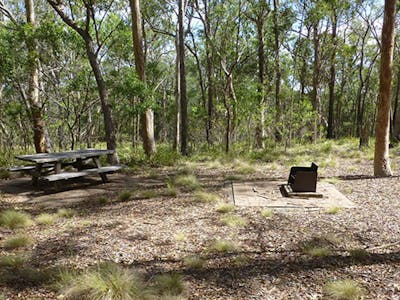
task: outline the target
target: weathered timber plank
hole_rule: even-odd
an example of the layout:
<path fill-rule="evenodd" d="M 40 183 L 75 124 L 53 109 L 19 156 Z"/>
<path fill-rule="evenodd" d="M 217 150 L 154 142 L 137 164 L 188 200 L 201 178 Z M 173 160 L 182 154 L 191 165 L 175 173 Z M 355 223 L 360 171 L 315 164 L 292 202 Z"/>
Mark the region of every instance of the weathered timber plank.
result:
<path fill-rule="evenodd" d="M 65 172 L 57 174 L 47 175 L 49 176 L 42 177 L 43 180 L 52 181 L 66 180 L 69 179 L 81 177 L 93 174 L 109 173 L 117 171 L 123 168 L 123 166 L 105 166 L 107 167 L 96 168 L 73 172 Z"/>
<path fill-rule="evenodd" d="M 78 158 L 85 159 L 102 155 L 113 154 L 115 150 L 106 150 L 88 149 L 83 150 L 79 150 L 62 152 L 48 153 L 42 153 L 27 155 L 16 156 L 17 159 L 38 163 L 43 163 L 59 161 L 69 159 L 76 159 Z"/>

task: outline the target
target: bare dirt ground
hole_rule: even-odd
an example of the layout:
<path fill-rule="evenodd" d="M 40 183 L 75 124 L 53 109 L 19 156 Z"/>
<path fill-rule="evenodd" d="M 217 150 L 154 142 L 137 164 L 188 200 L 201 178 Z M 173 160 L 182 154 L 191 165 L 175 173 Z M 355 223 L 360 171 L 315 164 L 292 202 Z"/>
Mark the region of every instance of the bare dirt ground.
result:
<path fill-rule="evenodd" d="M 96 178 L 64 184 L 59 191 L 50 188 L 33 190 L 28 178 L 16 179 L 1 182 L 0 209 L 16 208 L 35 216 L 44 212 L 52 213 L 61 207 L 75 209 L 79 214 L 69 219 L 59 218 L 54 225 L 33 225 L 23 231 L 28 232 L 34 241 L 32 245 L 21 250 L 7 250 L 0 247 L 0 256 L 18 253 L 29 255 L 29 265 L 38 270 L 60 266 L 75 268 L 84 268 L 100 261 L 111 260 L 125 266 L 140 269 L 149 278 L 158 274 L 173 272 L 181 273 L 187 285 L 189 299 L 320 299 L 325 297 L 324 288 L 327 282 L 344 279 L 351 279 L 359 283 L 365 291 L 365 299 L 400 299 L 400 181 L 398 174 L 390 178 L 373 178 L 371 161 L 338 161 L 337 166 L 321 169 L 321 180 L 329 180 L 355 204 L 355 208 L 344 209 L 334 214 L 329 214 L 324 210 L 276 210 L 271 218 L 262 217 L 263 207 L 237 207 L 233 214 L 241 217 L 246 221 L 245 225 L 228 226 L 221 220 L 222 214 L 216 211 L 216 203 L 198 201 L 192 193 L 180 190 L 176 196 L 163 196 L 166 186 L 166 178 L 173 178 L 176 168 L 164 168 L 144 170 L 129 174 L 110 174 L 111 182 L 104 185 Z M 7 299 L 56 299 L 59 293 L 47 284 L 27 282 L 23 279 L 11 282 L 0 277 L 0 293 Z M 204 190 L 222 195 L 226 176 L 236 174 L 231 168 L 213 167 L 206 164 L 199 164 L 194 166 L 194 172 L 200 181 Z M 256 172 L 240 177 L 244 181 L 269 179 L 285 180 L 288 172 L 287 167 L 260 165 Z M 328 256 L 316 257 L 304 253 L 301 246 L 311 240 L 329 240 L 332 251 Z M 231 241 L 237 248 L 227 253 L 217 253 L 209 249 L 214 241 L 219 239 Z M 206 260 L 203 269 L 194 269 L 184 264 L 184 257 L 196 255 Z M 133 196 L 128 201 L 120 201 L 117 195 L 126 190 L 133 191 Z M 355 249 L 366 249 L 369 255 L 357 258 L 349 254 Z M 16 232 L 0 227 L 0 242 Z"/>

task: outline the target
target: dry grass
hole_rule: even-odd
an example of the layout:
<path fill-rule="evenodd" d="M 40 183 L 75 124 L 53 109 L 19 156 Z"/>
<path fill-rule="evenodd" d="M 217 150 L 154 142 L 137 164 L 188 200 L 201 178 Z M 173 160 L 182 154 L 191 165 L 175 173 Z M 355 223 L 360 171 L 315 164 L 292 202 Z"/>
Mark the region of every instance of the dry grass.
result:
<path fill-rule="evenodd" d="M 328 296 L 332 299 L 339 300 L 356 300 L 364 298 L 365 293 L 362 287 L 356 282 L 352 280 L 346 279 L 347 280 L 336 281 L 328 283 L 325 287 L 325 291 Z"/>

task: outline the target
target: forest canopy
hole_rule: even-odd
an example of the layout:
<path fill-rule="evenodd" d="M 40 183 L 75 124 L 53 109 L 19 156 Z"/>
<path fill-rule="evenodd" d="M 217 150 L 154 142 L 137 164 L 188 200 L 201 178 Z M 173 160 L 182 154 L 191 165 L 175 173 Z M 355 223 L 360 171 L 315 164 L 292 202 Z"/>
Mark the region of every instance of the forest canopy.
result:
<path fill-rule="evenodd" d="M 311 141 L 322 138 L 358 137 L 361 144 L 367 144 L 374 131 L 377 108 L 383 3 L 375 1 L 313 0 L 288 1 L 284 0 L 234 0 L 144 1 L 140 2 L 142 44 L 144 59 L 145 80 L 138 75 L 132 33 L 132 1 L 108 0 L 43 0 L 32 1 L 0 0 L 0 135 L 2 151 L 18 148 L 50 150 L 90 147 L 104 141 L 110 149 L 122 143 L 141 144 L 141 115 L 150 110 L 153 115 L 155 144 L 168 144 L 177 148 L 186 138 L 189 152 L 204 144 L 217 145 L 229 152 L 230 144 L 241 143 L 251 148 L 264 148 L 266 143 L 281 142 L 288 145 L 294 141 Z M 400 91 L 400 45 L 398 35 L 395 40 L 392 89 L 391 136 L 392 141 L 400 139 L 399 95 Z M 42 133 L 42 140 L 34 142 L 35 130 Z"/>

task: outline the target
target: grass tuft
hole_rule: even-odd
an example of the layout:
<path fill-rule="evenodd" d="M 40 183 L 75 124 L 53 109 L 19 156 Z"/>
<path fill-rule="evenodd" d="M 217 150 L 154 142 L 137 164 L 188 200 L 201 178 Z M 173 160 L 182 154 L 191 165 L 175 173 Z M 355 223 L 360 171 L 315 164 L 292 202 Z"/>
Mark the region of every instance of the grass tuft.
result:
<path fill-rule="evenodd" d="M 33 223 L 31 218 L 28 214 L 21 212 L 13 210 L 7 210 L 0 213 L 0 226 L 8 227 L 8 228 L 12 229 L 21 228 L 29 226 Z"/>
<path fill-rule="evenodd" d="M 370 254 L 367 250 L 362 248 L 357 248 L 359 249 L 353 249 L 349 251 L 351 257 L 356 260 L 362 260 L 368 257 Z"/>
<path fill-rule="evenodd" d="M 22 234 L 21 234 L 14 237 L 11 237 L 7 239 L 3 242 L 3 247 L 8 250 L 11 250 L 21 248 L 28 246 L 32 244 L 32 239 L 26 235 Z"/>
<path fill-rule="evenodd" d="M 157 193 L 153 190 L 146 190 L 141 193 L 141 197 L 145 199 L 149 199 L 157 197 Z"/>
<path fill-rule="evenodd" d="M 185 257 L 184 260 L 183 260 L 186 267 L 192 269 L 202 269 L 204 266 L 206 262 L 204 259 L 197 255 L 192 255 Z"/>
<path fill-rule="evenodd" d="M 71 218 L 77 215 L 77 211 L 73 209 L 69 208 L 60 208 L 62 209 L 58 209 L 57 214 L 59 217 L 64 218 Z"/>
<path fill-rule="evenodd" d="M 184 282 L 182 280 L 182 276 L 177 273 L 170 273 L 172 274 L 167 274 L 161 275 L 156 278 L 156 285 L 158 290 L 160 294 L 164 295 L 173 296 L 178 296 L 185 292 L 186 287 L 185 286 Z"/>
<path fill-rule="evenodd" d="M 225 214 L 226 213 L 230 213 L 234 211 L 235 210 L 235 206 L 231 204 L 221 203 L 223 204 L 219 204 L 216 208 L 216 212 Z"/>
<path fill-rule="evenodd" d="M 219 198 L 216 194 L 204 192 L 202 191 L 197 191 L 195 194 L 195 196 L 196 200 L 197 200 L 204 203 L 211 203 L 216 202 L 220 199 Z"/>
<path fill-rule="evenodd" d="M 101 299 L 122 299 L 143 300 L 149 298 L 149 289 L 144 283 L 141 277 L 134 271 L 125 269 L 114 263 L 107 262 L 86 270 L 79 274 L 75 274 L 70 272 L 66 272 L 60 277 L 62 295 L 67 299 L 86 299 L 90 300 Z"/>
<path fill-rule="evenodd" d="M 216 240 L 211 247 L 211 250 L 221 253 L 226 253 L 235 251 L 237 247 L 231 242 L 224 240 Z"/>
<path fill-rule="evenodd" d="M 187 191 L 193 191 L 197 190 L 201 188 L 201 186 L 196 177 L 197 176 L 191 175 L 178 175 L 175 179 L 175 181 L 174 182 L 176 186 L 182 188 Z"/>
<path fill-rule="evenodd" d="M 124 191 L 120 193 L 118 197 L 119 201 L 120 201 L 124 202 L 129 200 L 131 198 L 132 194 L 130 191 Z"/>
<path fill-rule="evenodd" d="M 17 255 L 8 255 L 6 256 L 0 256 L 0 267 L 5 268 L 9 268 L 18 269 L 22 267 L 27 261 L 27 259 L 25 256 Z"/>
<path fill-rule="evenodd" d="M 303 242 L 300 247 L 303 252 L 308 255 L 314 257 L 326 257 L 332 255 L 332 248 L 334 243 L 331 239 L 333 238 L 325 237 L 315 237 L 310 240 Z"/>
<path fill-rule="evenodd" d="M 356 282 L 352 280 L 346 279 L 347 280 L 336 281 L 326 284 L 325 289 L 326 293 L 330 298 L 338 300 L 352 300 L 363 299 L 365 293 L 362 287 Z"/>
<path fill-rule="evenodd" d="M 178 233 L 174 235 L 175 240 L 180 241 L 185 241 L 186 239 L 187 238 L 185 233 L 183 232 L 178 232 Z"/>
<path fill-rule="evenodd" d="M 247 223 L 247 221 L 243 218 L 239 216 L 230 214 L 228 214 L 220 219 L 222 223 L 230 227 L 236 227 L 245 226 Z"/>
<path fill-rule="evenodd" d="M 110 200 L 106 197 L 99 197 L 97 200 L 98 204 L 103 205 L 108 203 L 109 201 Z"/>
<path fill-rule="evenodd" d="M 46 225 L 50 225 L 54 224 L 59 217 L 57 214 L 41 213 L 43 214 L 38 215 L 35 220 L 39 224 Z"/>
<path fill-rule="evenodd" d="M 265 218 L 271 218 L 273 215 L 273 210 L 268 208 L 265 209 L 261 211 L 261 215 Z"/>

